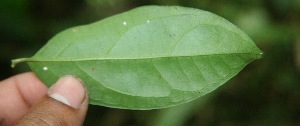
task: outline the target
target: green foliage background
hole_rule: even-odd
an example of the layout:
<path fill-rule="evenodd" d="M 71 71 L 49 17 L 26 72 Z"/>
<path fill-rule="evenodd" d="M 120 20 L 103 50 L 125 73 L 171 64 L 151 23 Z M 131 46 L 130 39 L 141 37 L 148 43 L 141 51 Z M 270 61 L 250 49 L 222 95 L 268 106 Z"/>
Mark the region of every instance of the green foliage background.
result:
<path fill-rule="evenodd" d="M 138 111 L 114 109 L 91 105 L 88 114 L 86 118 L 85 125 L 104 125 L 108 126 L 127 125 L 136 125 L 163 126 L 170 125 L 174 126 L 189 125 L 293 125 L 300 125 L 300 11 L 300 0 L 294 0 L 187 0 L 146 0 L 142 1 L 136 0 L 31 0 L 27 1 L 23 0 L 0 0 L 0 7 L 0 80 L 19 73 L 30 71 L 26 64 L 22 64 L 15 69 L 10 69 L 10 60 L 14 58 L 25 57 L 31 56 L 49 40 L 55 34 L 69 27 L 91 23 L 112 15 L 123 12 L 138 6 L 147 5 L 177 5 L 197 8 L 209 11 L 219 15 L 227 19 L 239 27 L 248 34 L 265 54 L 263 59 L 257 60 L 249 65 L 226 84 L 213 92 L 195 101 L 179 106 L 166 109 L 143 111 Z"/>

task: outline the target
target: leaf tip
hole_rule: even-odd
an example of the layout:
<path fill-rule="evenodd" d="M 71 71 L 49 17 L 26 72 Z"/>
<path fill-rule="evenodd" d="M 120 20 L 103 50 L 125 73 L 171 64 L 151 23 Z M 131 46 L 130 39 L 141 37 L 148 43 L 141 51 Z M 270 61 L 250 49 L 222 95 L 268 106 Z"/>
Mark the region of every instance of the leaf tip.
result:
<path fill-rule="evenodd" d="M 20 58 L 18 59 L 14 59 L 10 62 L 12 63 L 11 66 L 13 68 L 15 68 L 16 65 L 22 62 L 28 61 L 28 58 Z"/>

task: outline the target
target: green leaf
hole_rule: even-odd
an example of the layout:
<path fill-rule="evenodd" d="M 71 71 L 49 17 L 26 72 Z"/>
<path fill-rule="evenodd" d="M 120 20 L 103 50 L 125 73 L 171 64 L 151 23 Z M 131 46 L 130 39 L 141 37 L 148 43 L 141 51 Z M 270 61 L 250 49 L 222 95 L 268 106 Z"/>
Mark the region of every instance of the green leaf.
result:
<path fill-rule="evenodd" d="M 256 59 L 261 57 L 262 53 L 248 36 L 235 26 L 223 18 L 209 12 L 196 9 L 174 6 L 147 6 L 138 8 L 129 11 L 88 25 L 75 27 L 64 31 L 58 34 L 53 38 L 31 58 L 13 60 L 13 66 L 20 62 L 27 61 L 29 65 L 39 78 L 50 87 L 59 77 L 68 74 L 74 75 L 81 78 L 87 86 L 89 91 L 90 103 L 93 104 L 117 108 L 134 109 L 151 109 L 162 108 L 182 104 L 204 95 L 214 90 L 223 84 L 239 72 L 249 63 Z"/>

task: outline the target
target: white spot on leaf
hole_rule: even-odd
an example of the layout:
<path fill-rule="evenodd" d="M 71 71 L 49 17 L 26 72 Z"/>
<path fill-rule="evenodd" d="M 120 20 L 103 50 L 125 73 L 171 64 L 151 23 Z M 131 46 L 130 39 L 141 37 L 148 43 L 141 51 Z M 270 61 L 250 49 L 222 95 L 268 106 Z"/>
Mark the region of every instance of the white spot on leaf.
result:
<path fill-rule="evenodd" d="M 147 23 L 150 23 L 150 20 L 147 20 Z"/>
<path fill-rule="evenodd" d="M 46 71 L 48 70 L 48 67 L 43 67 L 43 70 Z"/>
<path fill-rule="evenodd" d="M 124 20 L 123 25 L 127 25 L 127 22 L 125 21 Z"/>

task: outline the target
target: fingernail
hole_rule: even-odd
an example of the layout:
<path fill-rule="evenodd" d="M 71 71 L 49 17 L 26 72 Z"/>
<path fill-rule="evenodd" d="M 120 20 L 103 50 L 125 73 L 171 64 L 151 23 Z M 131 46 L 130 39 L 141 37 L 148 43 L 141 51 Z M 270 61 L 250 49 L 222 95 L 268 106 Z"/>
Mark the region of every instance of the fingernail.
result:
<path fill-rule="evenodd" d="M 63 103 L 65 103 L 64 104 L 76 109 L 80 108 L 81 105 L 85 98 L 85 88 L 81 81 L 77 78 L 72 76 L 67 75 L 60 78 L 49 90 L 48 95 L 52 98 Z"/>

